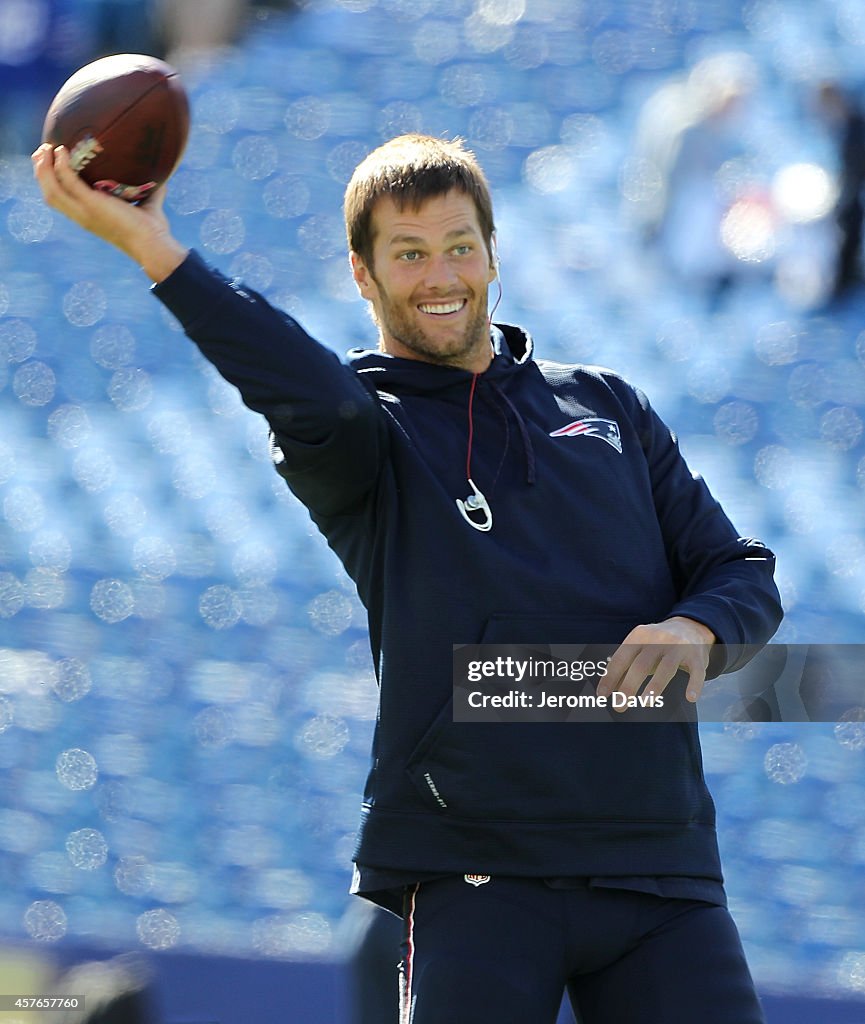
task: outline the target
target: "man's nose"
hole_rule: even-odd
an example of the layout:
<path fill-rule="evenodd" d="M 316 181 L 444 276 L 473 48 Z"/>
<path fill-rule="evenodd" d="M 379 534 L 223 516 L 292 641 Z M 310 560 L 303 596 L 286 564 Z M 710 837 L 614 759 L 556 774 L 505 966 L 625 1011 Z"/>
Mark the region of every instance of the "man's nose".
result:
<path fill-rule="evenodd" d="M 426 286 L 440 290 L 451 287 L 458 279 L 458 274 L 448 254 L 435 254 L 428 257 L 424 279 Z"/>

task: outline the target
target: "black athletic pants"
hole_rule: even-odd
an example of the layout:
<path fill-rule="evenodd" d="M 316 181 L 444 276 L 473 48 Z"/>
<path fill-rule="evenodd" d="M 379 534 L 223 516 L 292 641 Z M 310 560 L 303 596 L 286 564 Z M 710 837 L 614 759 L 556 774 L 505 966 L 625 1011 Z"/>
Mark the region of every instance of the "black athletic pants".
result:
<path fill-rule="evenodd" d="M 405 901 L 400 1024 L 554 1024 L 566 989 L 579 1024 L 765 1024 L 735 924 L 725 908 L 709 903 L 613 889 L 553 889 L 539 879 L 475 876 L 456 876 L 424 883 L 406 890 Z"/>

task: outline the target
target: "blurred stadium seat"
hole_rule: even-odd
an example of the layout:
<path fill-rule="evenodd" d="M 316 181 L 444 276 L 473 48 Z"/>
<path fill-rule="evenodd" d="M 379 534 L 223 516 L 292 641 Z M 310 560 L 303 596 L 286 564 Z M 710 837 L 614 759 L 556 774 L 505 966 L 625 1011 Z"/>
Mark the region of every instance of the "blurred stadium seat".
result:
<path fill-rule="evenodd" d="M 200 358 L 150 296 L 140 273 L 41 205 L 25 153 L 0 158 L 0 772 L 0 935 L 9 942 L 74 943 L 295 960 L 339 957 L 350 861 L 376 697 L 360 606 L 343 572 L 268 464 L 264 426 Z M 339 352 L 372 339 L 371 325 L 348 274 L 340 214 L 341 193 L 355 163 L 380 140 L 408 129 L 464 136 L 488 169 L 497 197 L 504 298 L 497 316 L 529 326 L 541 356 L 613 365 L 645 389 L 743 533 L 762 537 L 779 554 L 779 578 L 788 612 L 778 640 L 802 643 L 862 643 L 865 611 L 865 297 L 827 311 L 815 299 L 817 228 L 745 216 L 742 231 L 764 234 L 743 249 L 742 274 L 722 303 L 711 308 L 664 275 L 634 229 L 631 205 L 645 183 L 628 162 L 641 108 L 653 90 L 710 52 L 748 50 L 762 78 L 748 133 L 749 162 L 728 168 L 732 180 L 758 183 L 767 195 L 779 170 L 805 162 L 832 171 L 826 145 L 803 129 L 802 84 L 829 70 L 855 83 L 865 56 L 865 8 L 854 1 L 576 4 L 568 0 L 345 0 L 260 19 L 231 53 L 187 71 L 195 123 L 187 156 L 171 185 L 167 204 L 180 238 L 302 319 L 311 332 Z M 854 730 L 821 725 L 703 726 L 707 767 L 717 798 L 731 901 L 763 991 L 865 997 L 865 724 Z"/>

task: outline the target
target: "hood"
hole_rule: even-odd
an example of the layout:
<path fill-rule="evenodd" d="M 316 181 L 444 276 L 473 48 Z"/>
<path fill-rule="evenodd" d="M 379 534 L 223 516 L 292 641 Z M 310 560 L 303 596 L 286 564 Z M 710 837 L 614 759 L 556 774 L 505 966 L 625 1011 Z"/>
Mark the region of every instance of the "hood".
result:
<path fill-rule="evenodd" d="M 474 376 L 470 371 L 423 361 L 398 357 L 376 350 L 356 348 L 347 353 L 348 364 L 369 386 L 378 391 L 393 391 L 400 394 L 425 393 L 459 387 L 464 391 L 465 384 Z M 533 343 L 529 334 L 517 326 L 495 323 L 491 328 L 491 339 L 495 355 L 488 369 L 478 377 L 485 381 L 500 383 L 532 362 L 533 358 Z"/>

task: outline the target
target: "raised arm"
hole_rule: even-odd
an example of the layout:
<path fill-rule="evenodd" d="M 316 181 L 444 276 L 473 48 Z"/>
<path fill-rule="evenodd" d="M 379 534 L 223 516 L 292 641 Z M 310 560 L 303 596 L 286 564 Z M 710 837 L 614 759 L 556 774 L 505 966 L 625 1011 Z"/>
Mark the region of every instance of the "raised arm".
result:
<path fill-rule="evenodd" d="M 187 334 L 225 379 L 237 387 L 246 405 L 265 416 L 275 437 L 278 469 L 301 500 L 313 510 L 327 516 L 357 505 L 374 484 L 388 440 L 377 400 L 333 352 L 310 337 L 299 324 L 242 284 L 229 281 L 175 239 L 163 209 L 164 189 L 157 190 L 141 205 L 133 206 L 116 197 L 93 190 L 71 169 L 66 149 L 42 145 L 33 155 L 34 173 L 48 204 L 84 229 L 120 250 L 139 265 L 154 284 L 154 292 L 179 320 Z"/>

